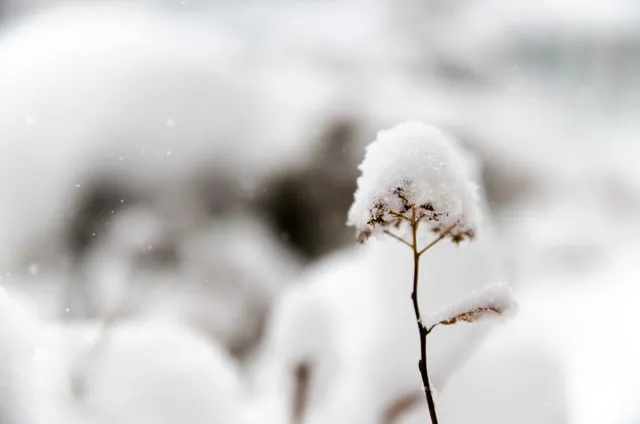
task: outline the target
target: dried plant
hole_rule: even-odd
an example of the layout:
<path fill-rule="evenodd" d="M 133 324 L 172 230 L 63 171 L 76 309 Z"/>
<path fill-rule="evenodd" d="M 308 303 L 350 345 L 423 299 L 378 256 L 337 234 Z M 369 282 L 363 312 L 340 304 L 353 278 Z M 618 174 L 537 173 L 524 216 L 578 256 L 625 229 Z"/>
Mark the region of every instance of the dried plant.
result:
<path fill-rule="evenodd" d="M 427 337 L 436 326 L 473 322 L 493 314 L 501 314 L 510 306 L 503 286 L 486 290 L 428 320 L 423 319 L 418 300 L 420 257 L 441 241 L 448 238 L 456 244 L 475 238 L 478 213 L 476 185 L 470 181 L 464 155 L 449 138 L 435 128 L 416 122 L 408 122 L 386 131 L 379 132 L 376 140 L 368 146 L 365 158 L 360 167 L 362 172 L 350 211 L 348 223 L 356 227 L 356 238 L 364 244 L 372 235 L 382 234 L 393 238 L 411 249 L 413 257 L 413 277 L 411 297 L 420 343 L 420 357 L 418 365 L 432 424 L 439 424 L 428 370 L 427 351 Z M 419 236 L 426 228 L 437 236 L 425 246 L 420 245 Z"/>

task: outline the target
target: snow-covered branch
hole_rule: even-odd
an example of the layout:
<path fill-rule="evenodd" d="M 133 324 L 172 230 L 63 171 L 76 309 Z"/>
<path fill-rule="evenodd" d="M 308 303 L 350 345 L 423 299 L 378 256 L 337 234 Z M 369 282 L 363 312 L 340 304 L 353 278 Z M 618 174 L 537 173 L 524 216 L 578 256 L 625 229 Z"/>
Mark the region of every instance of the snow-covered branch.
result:
<path fill-rule="evenodd" d="M 479 321 L 489 317 L 502 316 L 511 313 L 515 308 L 515 303 L 512 298 L 510 290 L 506 284 L 493 284 L 477 292 L 473 293 L 467 298 L 449 307 L 430 317 L 425 323 L 429 332 L 438 325 L 453 325 L 459 323 L 470 323 Z"/>

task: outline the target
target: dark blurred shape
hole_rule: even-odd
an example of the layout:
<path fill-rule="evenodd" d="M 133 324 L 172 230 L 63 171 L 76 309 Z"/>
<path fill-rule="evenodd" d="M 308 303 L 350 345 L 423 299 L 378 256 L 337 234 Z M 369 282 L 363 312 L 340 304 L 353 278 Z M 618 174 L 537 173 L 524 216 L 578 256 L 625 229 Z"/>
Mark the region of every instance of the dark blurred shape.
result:
<path fill-rule="evenodd" d="M 356 147 L 357 125 L 353 120 L 341 119 L 334 122 L 323 137 L 322 148 L 311 165 L 305 170 L 288 174 L 276 180 L 267 188 L 264 196 L 260 199 L 261 209 L 265 210 L 272 221 L 277 233 L 281 234 L 294 248 L 308 259 L 312 260 L 344 244 L 350 237 L 351 232 L 346 229 L 345 222 L 348 208 L 352 201 L 357 177 L 357 168 L 353 156 L 353 151 Z"/>
<path fill-rule="evenodd" d="M 519 172 L 512 166 L 505 166 L 505 164 L 493 159 L 485 157 L 482 176 L 482 182 L 484 190 L 486 194 L 488 203 L 491 209 L 495 210 L 518 201 L 528 194 L 532 188 L 533 182 L 524 172 Z"/>
<path fill-rule="evenodd" d="M 246 187 L 242 185 L 241 177 L 231 170 L 222 171 L 217 170 L 207 170 L 197 175 L 193 183 L 195 191 L 207 213 L 212 216 L 219 216 L 227 214 L 235 210 L 245 210 L 247 206 L 254 194 L 255 187 Z"/>
<path fill-rule="evenodd" d="M 119 211 L 128 206 L 135 198 L 128 188 L 110 179 L 100 179 L 92 182 L 85 188 L 78 205 L 72 216 L 67 232 L 67 245 L 73 257 L 77 259 L 81 258 L 87 250 L 101 233 L 109 219 Z"/>

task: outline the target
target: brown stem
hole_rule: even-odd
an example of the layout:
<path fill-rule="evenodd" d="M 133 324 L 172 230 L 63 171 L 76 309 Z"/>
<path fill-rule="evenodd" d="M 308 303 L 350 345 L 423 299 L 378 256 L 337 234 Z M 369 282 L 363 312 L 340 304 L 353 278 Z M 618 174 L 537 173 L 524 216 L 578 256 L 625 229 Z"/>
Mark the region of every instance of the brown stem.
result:
<path fill-rule="evenodd" d="M 426 327 L 422 322 L 418 299 L 419 265 L 420 255 L 428 248 L 444 238 L 445 232 L 428 247 L 419 251 L 418 246 L 417 233 L 419 222 L 416 218 L 415 207 L 412 211 L 412 218 L 411 222 L 412 232 L 412 246 L 414 263 L 413 284 L 413 288 L 411 296 L 412 301 L 419 332 L 420 342 L 420 350 L 421 354 L 418 366 L 422 379 L 430 416 L 432 424 L 438 424 L 438 420 L 428 374 L 426 337 L 428 332 Z"/>
<path fill-rule="evenodd" d="M 420 256 L 445 238 L 456 226 L 458 224 L 453 224 L 442 232 L 439 237 L 438 237 L 434 240 L 428 245 L 419 251 L 417 252 L 418 256 Z M 417 229 L 417 222 L 416 224 L 416 231 Z"/>
<path fill-rule="evenodd" d="M 393 211 L 389 211 L 389 214 L 401 220 L 404 220 L 410 223 L 414 222 L 406 216 L 402 214 Z"/>
<path fill-rule="evenodd" d="M 384 230 L 384 234 L 388 235 L 406 245 L 410 247 L 412 247 L 412 244 L 408 242 L 403 238 L 399 236 L 388 230 Z"/>

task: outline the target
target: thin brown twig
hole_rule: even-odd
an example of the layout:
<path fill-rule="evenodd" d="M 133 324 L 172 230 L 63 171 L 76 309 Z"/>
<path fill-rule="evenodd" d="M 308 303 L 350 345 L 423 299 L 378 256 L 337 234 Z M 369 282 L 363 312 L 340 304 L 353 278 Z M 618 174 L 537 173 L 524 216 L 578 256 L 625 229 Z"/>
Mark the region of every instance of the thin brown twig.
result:
<path fill-rule="evenodd" d="M 394 211 L 389 211 L 389 214 L 395 217 L 406 221 L 410 223 L 414 222 L 409 218 L 402 214 L 398 213 Z"/>
<path fill-rule="evenodd" d="M 418 256 L 420 256 L 434 246 L 441 241 L 455 228 L 457 224 L 453 224 L 440 234 L 440 236 L 438 237 L 425 247 L 422 250 L 418 251 Z"/>
<path fill-rule="evenodd" d="M 426 343 L 427 333 L 427 329 L 422 322 L 418 299 L 419 266 L 420 254 L 426 250 L 419 251 L 417 246 L 418 240 L 417 234 L 419 222 L 416 218 L 415 206 L 412 210 L 411 228 L 412 226 L 412 246 L 414 263 L 413 284 L 413 288 L 411 296 L 412 301 L 420 338 L 420 348 L 421 354 L 418 366 L 421 376 L 430 416 L 432 424 L 438 424 L 438 420 L 436 410 L 428 374 L 427 353 L 427 347 Z M 445 237 L 442 235 L 439 240 Z M 436 241 L 431 245 L 435 245 Z"/>
<path fill-rule="evenodd" d="M 388 235 L 404 244 L 409 247 L 412 247 L 412 244 L 408 242 L 403 238 L 395 234 L 388 230 L 384 230 L 384 234 Z"/>
<path fill-rule="evenodd" d="M 410 247 L 413 252 L 414 267 L 413 280 L 413 286 L 411 296 L 414 311 L 419 333 L 420 343 L 420 358 L 418 362 L 418 367 L 422 380 L 430 417 L 432 424 L 438 424 L 438 420 L 428 373 L 427 352 L 427 336 L 435 326 L 428 328 L 423 324 L 418 301 L 419 265 L 421 255 L 433 247 L 449 235 L 452 230 L 456 227 L 456 223 L 446 229 L 435 239 L 429 244 L 420 250 L 418 247 L 418 231 L 419 225 L 423 217 L 418 217 L 415 205 L 411 210 L 411 219 L 405 216 L 396 212 L 391 211 L 390 214 L 395 217 L 406 221 L 410 224 L 412 232 L 412 240 L 409 242 L 388 230 L 384 230 L 384 233 Z M 393 421 L 397 416 L 394 406 L 391 415 Z M 401 406 L 403 410 L 405 405 L 401 405 Z"/>

